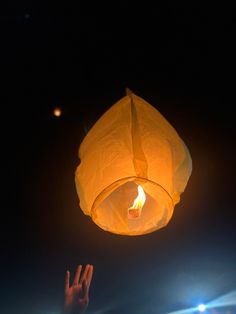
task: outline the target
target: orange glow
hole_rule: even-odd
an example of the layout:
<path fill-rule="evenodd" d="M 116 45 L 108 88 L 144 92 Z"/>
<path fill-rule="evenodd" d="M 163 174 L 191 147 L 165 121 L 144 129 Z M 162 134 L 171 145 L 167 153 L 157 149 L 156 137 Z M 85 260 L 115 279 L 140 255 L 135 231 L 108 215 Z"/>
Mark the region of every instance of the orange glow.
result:
<path fill-rule="evenodd" d="M 76 188 L 80 201 L 80 207 L 84 214 L 90 216 L 94 223 L 105 231 L 116 234 L 133 236 L 146 234 L 164 227 L 168 224 L 173 215 L 175 205 L 180 201 L 180 197 L 185 189 L 192 171 L 192 161 L 188 149 L 176 131 L 157 109 L 143 99 L 128 90 L 126 96 L 119 100 L 102 115 L 86 134 L 79 148 L 79 157 L 80 161 L 75 173 Z M 64 104 L 57 102 L 58 106 Z"/>
<path fill-rule="evenodd" d="M 144 191 L 142 187 L 143 186 L 138 185 L 138 195 L 134 201 L 133 205 L 128 210 L 128 218 L 130 218 L 131 219 L 140 217 L 142 212 L 142 209 L 146 200 L 146 196 Z"/>
<path fill-rule="evenodd" d="M 57 107 L 56 107 L 53 112 L 54 116 L 59 117 L 61 116 L 62 112 L 61 108 Z"/>

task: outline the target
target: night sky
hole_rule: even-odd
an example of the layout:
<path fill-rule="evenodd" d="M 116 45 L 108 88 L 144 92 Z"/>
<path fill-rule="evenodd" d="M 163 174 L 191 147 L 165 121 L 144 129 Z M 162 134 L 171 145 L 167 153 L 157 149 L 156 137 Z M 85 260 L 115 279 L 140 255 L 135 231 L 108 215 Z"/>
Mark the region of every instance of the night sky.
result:
<path fill-rule="evenodd" d="M 0 314 L 53 314 L 60 313 L 63 296 L 65 271 L 69 269 L 73 272 L 78 263 L 94 265 L 94 277 L 91 287 L 88 314 L 160 314 L 195 306 L 200 302 L 207 302 L 236 289 L 236 261 L 235 148 L 235 49 L 234 10 L 230 7 L 178 6 L 138 4 L 134 7 L 123 1 L 111 2 L 109 6 L 95 6 L 91 3 L 76 6 L 66 2 L 50 6 L 42 1 L 9 1 L 9 6 L 1 9 L 1 43 L 0 58 L 2 82 L 0 86 L 1 96 L 0 116 L 1 120 L 1 154 L 3 158 L 1 174 L 1 267 Z M 78 149 L 83 138 L 94 123 L 108 108 L 125 95 L 126 87 L 156 107 L 178 132 L 190 150 L 193 162 L 192 176 L 168 226 L 148 235 L 132 237 L 114 235 L 99 228 L 80 210 L 74 182 L 74 173 L 79 162 Z M 62 115 L 58 118 L 52 115 L 55 106 L 61 107 Z"/>

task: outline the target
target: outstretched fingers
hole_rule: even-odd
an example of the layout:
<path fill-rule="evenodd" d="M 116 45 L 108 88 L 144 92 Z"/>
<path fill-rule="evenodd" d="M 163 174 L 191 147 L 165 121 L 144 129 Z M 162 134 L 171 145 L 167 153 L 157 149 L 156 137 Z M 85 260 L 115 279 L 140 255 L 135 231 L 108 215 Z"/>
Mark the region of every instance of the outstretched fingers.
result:
<path fill-rule="evenodd" d="M 87 265 L 87 268 L 83 275 L 81 279 L 82 289 L 83 296 L 85 297 L 87 296 L 88 298 L 89 290 L 89 289 L 91 282 L 93 274 L 93 266 L 91 265 Z"/>
<path fill-rule="evenodd" d="M 82 274 L 82 276 L 81 277 L 82 265 L 78 265 L 76 271 L 73 282 L 73 286 L 78 286 L 76 285 L 80 284 L 82 285 L 82 289 L 83 295 L 87 295 L 88 294 L 90 285 L 92 280 L 93 274 L 93 265 L 87 264 Z M 66 272 L 65 281 L 65 292 L 67 292 L 70 287 L 70 271 L 67 270 Z"/>
<path fill-rule="evenodd" d="M 79 281 L 82 268 L 82 265 L 78 265 L 76 271 L 74 279 L 73 285 L 78 285 Z"/>
<path fill-rule="evenodd" d="M 90 265 L 88 264 L 87 264 L 83 273 L 80 280 L 81 285 L 86 278 L 87 276 L 87 274 L 89 270 Z"/>
<path fill-rule="evenodd" d="M 87 289 L 89 290 L 89 289 L 93 275 L 93 265 L 90 265 L 87 275 L 87 276 L 86 280 L 88 285 Z"/>
<path fill-rule="evenodd" d="M 85 279 L 82 283 L 82 297 L 83 299 L 88 298 L 88 284 L 86 280 Z"/>

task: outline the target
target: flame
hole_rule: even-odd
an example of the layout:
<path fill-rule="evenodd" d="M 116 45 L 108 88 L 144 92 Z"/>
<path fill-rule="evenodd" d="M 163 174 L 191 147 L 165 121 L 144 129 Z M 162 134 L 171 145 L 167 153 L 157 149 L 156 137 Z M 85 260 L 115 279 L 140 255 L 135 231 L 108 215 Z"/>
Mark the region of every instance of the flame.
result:
<path fill-rule="evenodd" d="M 141 216 L 142 210 L 143 207 L 146 200 L 146 196 L 144 191 L 142 187 L 143 186 L 138 185 L 138 195 L 134 201 L 132 207 L 128 208 L 128 218 L 132 219 L 133 218 L 137 218 Z"/>

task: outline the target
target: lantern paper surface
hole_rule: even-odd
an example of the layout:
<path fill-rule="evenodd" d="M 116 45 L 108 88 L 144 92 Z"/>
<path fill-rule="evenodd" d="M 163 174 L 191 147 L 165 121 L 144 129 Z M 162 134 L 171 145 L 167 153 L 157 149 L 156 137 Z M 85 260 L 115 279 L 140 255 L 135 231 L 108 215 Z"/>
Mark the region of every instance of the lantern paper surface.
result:
<path fill-rule="evenodd" d="M 76 171 L 75 180 L 81 208 L 85 214 L 90 216 L 95 223 L 103 229 L 113 233 L 125 235 L 139 235 L 152 232 L 163 227 L 168 223 L 172 216 L 175 204 L 180 201 L 180 194 L 184 191 L 192 169 L 191 157 L 184 143 L 174 129 L 168 122 L 156 109 L 141 98 L 131 92 L 115 104 L 98 120 L 85 137 L 79 149 L 80 163 Z"/>

